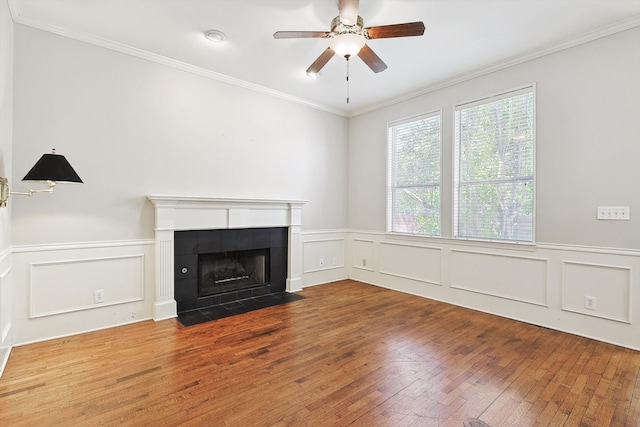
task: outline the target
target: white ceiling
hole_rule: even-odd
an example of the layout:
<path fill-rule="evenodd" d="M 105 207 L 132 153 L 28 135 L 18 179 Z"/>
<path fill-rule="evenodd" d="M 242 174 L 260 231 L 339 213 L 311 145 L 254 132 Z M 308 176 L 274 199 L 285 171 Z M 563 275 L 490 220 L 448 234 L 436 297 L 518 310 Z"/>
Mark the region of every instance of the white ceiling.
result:
<path fill-rule="evenodd" d="M 15 21 L 192 71 L 204 75 L 306 103 L 331 112 L 349 116 L 482 72 L 640 25 L 640 0 L 361 0 L 359 10 L 366 27 L 423 20 L 426 26 L 425 36 L 371 40 L 367 43 L 388 65 L 388 70 L 375 74 L 357 57 L 350 61 L 350 104 L 346 103 L 346 61 L 336 56 L 323 68 L 319 79 L 310 79 L 305 74 L 306 69 L 328 45 L 327 39 L 297 39 L 275 40 L 272 35 L 278 30 L 307 30 L 330 31 L 330 22 L 337 14 L 337 0 L 8 0 Z M 206 40 L 203 31 L 216 28 L 228 35 L 225 43 L 215 44 Z"/>

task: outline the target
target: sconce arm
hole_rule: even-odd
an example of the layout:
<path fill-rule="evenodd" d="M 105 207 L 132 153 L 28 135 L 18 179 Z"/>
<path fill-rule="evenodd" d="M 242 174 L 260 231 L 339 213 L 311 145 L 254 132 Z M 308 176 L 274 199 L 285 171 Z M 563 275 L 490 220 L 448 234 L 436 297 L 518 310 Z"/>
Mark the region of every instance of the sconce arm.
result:
<path fill-rule="evenodd" d="M 42 193 L 52 193 L 57 182 L 53 181 L 47 181 L 49 187 L 45 189 L 36 190 L 30 189 L 26 192 L 9 192 L 10 195 L 20 195 L 27 196 L 31 197 L 33 194 Z"/>
<path fill-rule="evenodd" d="M 6 207 L 7 202 L 9 195 L 14 195 L 31 196 L 37 193 L 52 193 L 56 184 L 56 181 L 47 181 L 49 188 L 37 190 L 29 189 L 28 192 L 15 192 L 9 191 L 8 180 L 5 178 L 0 177 L 0 207 Z"/>

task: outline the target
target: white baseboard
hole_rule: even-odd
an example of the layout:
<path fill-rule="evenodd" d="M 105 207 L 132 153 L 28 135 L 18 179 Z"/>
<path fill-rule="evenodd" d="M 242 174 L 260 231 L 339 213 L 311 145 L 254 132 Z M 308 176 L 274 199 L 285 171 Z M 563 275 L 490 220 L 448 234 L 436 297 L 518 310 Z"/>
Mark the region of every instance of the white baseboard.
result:
<path fill-rule="evenodd" d="M 13 347 L 3 347 L 5 348 L 0 348 L 0 378 L 1 378 L 9 358 L 12 348 Z"/>
<path fill-rule="evenodd" d="M 171 301 L 155 302 L 153 305 L 153 321 L 159 321 L 177 317 L 177 304 L 175 300 L 169 300 Z"/>

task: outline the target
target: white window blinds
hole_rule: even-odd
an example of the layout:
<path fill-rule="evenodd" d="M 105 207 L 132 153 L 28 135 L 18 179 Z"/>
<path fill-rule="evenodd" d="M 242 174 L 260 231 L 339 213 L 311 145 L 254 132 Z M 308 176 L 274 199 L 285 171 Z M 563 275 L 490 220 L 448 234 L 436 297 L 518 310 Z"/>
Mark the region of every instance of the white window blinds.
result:
<path fill-rule="evenodd" d="M 455 107 L 454 214 L 454 237 L 461 238 L 523 242 L 533 242 L 534 233 L 534 150 L 535 108 L 533 86 L 519 90 Z"/>
<path fill-rule="evenodd" d="M 389 150 L 387 228 L 393 232 L 432 235 L 440 235 L 441 147 L 441 113 L 436 112 L 389 124 L 388 131 Z"/>

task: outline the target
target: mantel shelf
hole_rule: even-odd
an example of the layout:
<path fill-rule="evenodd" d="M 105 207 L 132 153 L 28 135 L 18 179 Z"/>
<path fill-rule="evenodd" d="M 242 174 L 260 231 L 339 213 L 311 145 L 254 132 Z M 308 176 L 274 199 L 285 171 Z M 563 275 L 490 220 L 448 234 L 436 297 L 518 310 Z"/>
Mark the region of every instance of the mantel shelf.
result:
<path fill-rule="evenodd" d="M 307 200 L 283 199 L 268 199 L 246 198 L 227 198 L 203 196 L 186 196 L 164 195 L 149 195 L 148 198 L 154 205 L 163 204 L 185 204 L 194 203 L 220 205 L 243 205 L 262 204 L 266 205 L 275 204 L 281 204 L 302 205 L 308 202 Z"/>

